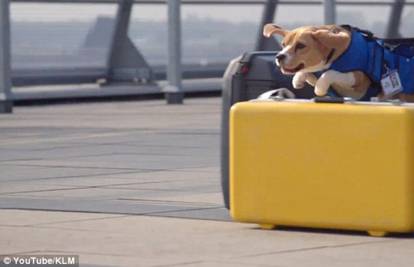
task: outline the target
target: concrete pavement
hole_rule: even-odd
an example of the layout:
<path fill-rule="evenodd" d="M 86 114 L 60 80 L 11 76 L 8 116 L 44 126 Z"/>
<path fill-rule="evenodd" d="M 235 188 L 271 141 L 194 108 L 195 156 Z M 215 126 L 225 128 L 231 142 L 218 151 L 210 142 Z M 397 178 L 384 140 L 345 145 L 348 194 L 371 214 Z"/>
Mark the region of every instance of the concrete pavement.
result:
<path fill-rule="evenodd" d="M 339 266 L 414 266 L 414 240 L 412 235 L 378 238 L 368 237 L 365 233 L 285 229 L 270 231 L 259 230 L 257 226 L 231 222 L 222 202 L 219 181 L 219 132 L 220 98 L 187 99 L 184 106 L 168 106 L 161 101 L 97 103 L 27 107 L 17 107 L 12 115 L 0 115 L 0 254 L 79 254 L 81 266 Z"/>

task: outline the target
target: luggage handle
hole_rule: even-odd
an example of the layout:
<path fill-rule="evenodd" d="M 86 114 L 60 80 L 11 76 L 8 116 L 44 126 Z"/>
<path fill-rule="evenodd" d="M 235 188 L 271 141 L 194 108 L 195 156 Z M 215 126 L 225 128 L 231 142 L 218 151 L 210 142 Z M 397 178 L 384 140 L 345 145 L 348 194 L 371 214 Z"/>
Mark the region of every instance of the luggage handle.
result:
<path fill-rule="evenodd" d="M 346 102 L 352 102 L 352 98 L 337 97 L 327 96 L 323 96 L 321 97 L 314 97 L 313 100 L 316 103 L 340 103 L 342 104 Z"/>
<path fill-rule="evenodd" d="M 316 103 L 337 103 L 341 104 L 348 103 L 352 103 L 356 104 L 357 102 L 358 101 L 350 97 L 340 97 L 324 96 L 322 97 L 314 97 L 313 100 Z M 382 100 L 377 97 L 373 97 L 369 103 L 374 103 L 372 104 L 379 103 L 384 103 L 392 105 L 399 106 L 405 104 L 407 104 L 398 99 L 382 99 Z"/>

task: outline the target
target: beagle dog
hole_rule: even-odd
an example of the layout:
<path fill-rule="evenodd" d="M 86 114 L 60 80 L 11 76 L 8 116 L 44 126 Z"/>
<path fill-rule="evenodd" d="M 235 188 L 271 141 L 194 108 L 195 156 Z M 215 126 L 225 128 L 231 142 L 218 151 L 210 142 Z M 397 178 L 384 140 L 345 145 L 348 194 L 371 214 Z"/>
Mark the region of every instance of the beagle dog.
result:
<path fill-rule="evenodd" d="M 314 92 L 318 96 L 327 95 L 330 88 L 334 89 L 335 94 L 345 97 L 351 97 L 358 100 L 368 100 L 372 97 L 397 97 L 405 101 L 414 102 L 414 59 L 394 54 L 374 39 L 370 39 L 362 33 L 351 27 L 333 25 L 313 26 L 304 26 L 290 31 L 273 24 L 265 24 L 263 31 L 264 37 L 270 37 L 275 34 L 283 37 L 282 45 L 283 49 L 277 54 L 275 61 L 283 74 L 293 75 L 292 85 L 296 89 L 303 88 L 305 81 L 315 88 Z M 399 80 L 402 88 L 389 95 L 385 94 L 381 84 L 385 71 L 388 67 L 392 69 L 397 68 L 399 73 L 407 73 L 408 78 Z M 387 62 L 386 66 L 383 62 Z"/>

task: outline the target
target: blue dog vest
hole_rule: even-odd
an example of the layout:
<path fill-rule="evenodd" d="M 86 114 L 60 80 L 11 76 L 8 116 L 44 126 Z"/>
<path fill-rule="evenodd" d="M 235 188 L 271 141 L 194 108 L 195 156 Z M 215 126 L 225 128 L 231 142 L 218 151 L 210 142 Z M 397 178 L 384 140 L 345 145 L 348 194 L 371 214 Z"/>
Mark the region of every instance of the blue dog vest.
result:
<path fill-rule="evenodd" d="M 405 45 L 397 45 L 391 50 L 385 46 L 384 40 L 374 38 L 355 28 L 351 28 L 351 43 L 345 52 L 337 59 L 333 62 L 329 68 L 331 70 L 335 70 L 339 72 L 362 71 L 370 78 L 372 83 L 366 94 L 360 100 L 366 101 L 373 97 L 378 95 L 382 91 L 380 84 L 383 75 L 389 70 L 397 70 L 401 81 L 404 93 L 414 93 L 414 47 Z"/>

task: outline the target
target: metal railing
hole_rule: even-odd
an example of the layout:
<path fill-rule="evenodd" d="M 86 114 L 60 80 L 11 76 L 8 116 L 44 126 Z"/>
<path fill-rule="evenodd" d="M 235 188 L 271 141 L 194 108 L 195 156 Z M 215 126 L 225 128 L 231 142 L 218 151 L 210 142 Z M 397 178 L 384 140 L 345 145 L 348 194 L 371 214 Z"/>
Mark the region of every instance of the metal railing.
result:
<path fill-rule="evenodd" d="M 72 83 L 90 83 L 102 78 L 116 81 L 115 74 L 128 75 L 121 71 L 132 72 L 113 62 L 119 62 L 110 58 L 125 56 L 114 53 L 114 48 L 126 42 L 128 22 L 131 10 L 131 6 L 122 12 L 123 4 L 128 3 L 142 5 L 166 5 L 171 0 L 1 0 L 0 12 L 2 29 L 0 33 L 0 40 L 2 44 L 0 48 L 0 101 L 5 98 L 10 101 L 10 80 L 15 85 L 67 84 Z M 15 69 L 10 75 L 10 44 L 10 39 L 8 27 L 10 18 L 8 9 L 10 2 L 17 3 L 52 3 L 56 4 L 65 3 L 88 4 L 118 4 L 118 11 L 115 21 L 115 31 L 122 31 L 123 35 L 118 37 L 114 34 L 111 45 L 111 50 L 108 56 L 107 65 L 101 68 L 94 67 L 30 69 Z M 304 5 L 311 6 L 324 5 L 325 23 L 334 23 L 336 19 L 336 6 L 388 6 L 392 8 L 388 23 L 386 37 L 395 37 L 398 32 L 403 6 L 414 6 L 414 1 L 395 0 L 383 1 L 343 1 L 326 0 L 322 1 L 254 0 L 180 0 L 178 4 L 189 5 L 260 5 L 265 7 L 258 30 L 256 49 L 265 49 L 267 40 L 263 39 L 260 33 L 262 24 L 273 21 L 276 7 L 280 5 Z M 206 67 L 193 65 L 182 66 L 181 72 L 183 78 L 219 77 L 223 72 L 227 62 Z M 151 69 L 153 79 L 167 79 L 166 67 L 160 66 Z M 180 38 L 173 38 L 172 42 L 178 42 L 176 49 L 180 47 Z M 141 66 L 135 68 L 148 68 L 143 58 Z M 170 43 L 169 48 L 174 44 Z M 177 71 L 174 75 L 179 75 Z"/>
<path fill-rule="evenodd" d="M 202 5 L 230 5 L 234 4 L 239 5 L 262 5 L 268 2 L 265 0 L 201 0 L 181 0 L 181 4 Z M 99 4 L 118 3 L 122 0 L 12 0 L 12 2 L 20 2 L 47 3 L 76 3 Z M 385 6 L 392 6 L 395 2 L 394 0 L 384 1 L 366 1 L 362 0 L 360 1 L 336 1 L 336 5 L 341 5 L 364 6 L 368 5 Z M 298 1 L 274 0 L 272 1 L 282 5 L 322 5 L 325 1 L 316 1 L 312 0 L 308 1 Z M 165 5 L 167 0 L 134 0 L 134 3 L 141 4 L 158 4 Z M 404 5 L 414 5 L 414 1 L 407 1 Z"/>

